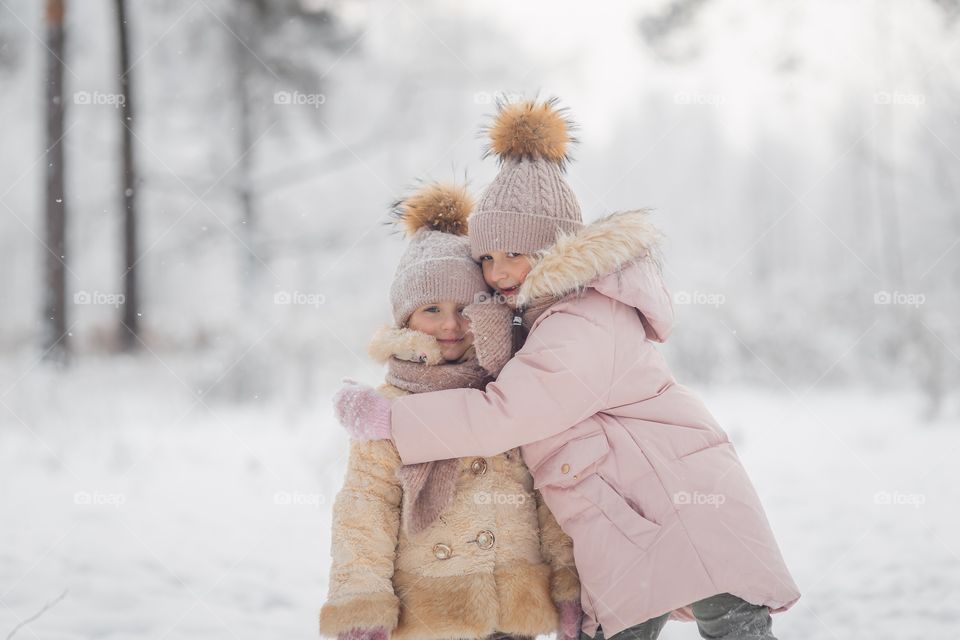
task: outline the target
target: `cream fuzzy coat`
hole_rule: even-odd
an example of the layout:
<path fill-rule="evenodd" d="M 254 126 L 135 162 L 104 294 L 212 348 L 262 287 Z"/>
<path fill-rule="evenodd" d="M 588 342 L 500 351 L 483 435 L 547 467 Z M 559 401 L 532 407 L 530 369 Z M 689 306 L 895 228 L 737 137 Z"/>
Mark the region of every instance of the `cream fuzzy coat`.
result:
<path fill-rule="evenodd" d="M 332 560 L 328 598 L 320 613 L 320 633 L 331 637 L 353 628 L 385 627 L 394 639 L 483 638 L 496 631 L 529 636 L 553 633 L 559 627 L 556 603 L 579 598 L 579 586 L 571 542 L 533 488 L 533 480 L 516 449 L 495 456 L 460 459 L 453 502 L 434 523 L 418 534 L 410 535 L 405 528 L 405 498 L 397 473 L 403 463 L 391 441 L 352 442 L 346 480 L 334 503 Z M 416 332 L 394 331 L 379 333 L 370 351 L 376 355 L 399 354 L 410 359 L 435 352 L 435 345 L 419 344 Z M 389 398 L 407 394 L 391 384 L 379 388 Z"/>

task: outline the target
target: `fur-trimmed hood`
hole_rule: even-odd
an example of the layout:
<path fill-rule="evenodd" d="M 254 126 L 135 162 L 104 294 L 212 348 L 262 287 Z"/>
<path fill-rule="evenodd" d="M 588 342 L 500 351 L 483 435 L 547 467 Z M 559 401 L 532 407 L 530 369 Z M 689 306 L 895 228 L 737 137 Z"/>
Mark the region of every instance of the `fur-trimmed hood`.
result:
<path fill-rule="evenodd" d="M 561 233 L 555 244 L 533 256 L 534 265 L 517 292 L 520 306 L 528 306 L 547 299 L 557 299 L 592 288 L 605 295 L 637 309 L 641 315 L 649 339 L 664 343 L 670 333 L 674 319 L 672 300 L 662 280 L 660 253 L 661 233 L 649 220 L 650 210 L 643 209 L 612 214 L 584 226 L 574 234 Z"/>

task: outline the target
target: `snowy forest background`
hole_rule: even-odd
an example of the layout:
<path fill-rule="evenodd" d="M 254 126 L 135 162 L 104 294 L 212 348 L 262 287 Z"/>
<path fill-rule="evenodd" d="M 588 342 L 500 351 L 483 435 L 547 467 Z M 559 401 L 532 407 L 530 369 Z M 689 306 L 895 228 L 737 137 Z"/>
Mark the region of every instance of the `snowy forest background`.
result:
<path fill-rule="evenodd" d="M 126 3 L 127 65 L 121 64 L 116 0 L 0 0 L 0 582 L 0 634 L 18 638 L 313 638 L 326 587 L 332 501 L 342 478 L 347 440 L 333 420 L 329 399 L 346 374 L 373 384 L 383 373 L 365 357 L 366 340 L 389 316 L 387 289 L 404 243 L 384 225 L 389 203 L 420 178 L 467 178 L 477 193 L 496 172 L 477 135 L 497 94 L 559 96 L 580 126 L 569 178 L 588 220 L 616 210 L 649 205 L 667 236 L 666 270 L 680 322 L 663 350 L 679 379 L 699 391 L 735 441 L 762 497 L 804 598 L 774 623 L 780 638 L 952 637 L 960 620 L 958 480 L 960 349 L 960 4 L 956 0 L 858 1 L 660 0 L 604 3 L 404 0 L 138 0 Z M 63 136 L 49 136 L 50 6 L 63 5 Z M 50 212 L 64 217 L 63 250 L 49 243 Z M 65 303 L 51 312 L 51 271 L 61 274 Z M 662 638 L 697 637 L 693 626 L 671 623 Z M 62 167 L 63 193 L 51 193 L 47 180 Z M 135 173 L 123 173 L 124 134 Z"/>

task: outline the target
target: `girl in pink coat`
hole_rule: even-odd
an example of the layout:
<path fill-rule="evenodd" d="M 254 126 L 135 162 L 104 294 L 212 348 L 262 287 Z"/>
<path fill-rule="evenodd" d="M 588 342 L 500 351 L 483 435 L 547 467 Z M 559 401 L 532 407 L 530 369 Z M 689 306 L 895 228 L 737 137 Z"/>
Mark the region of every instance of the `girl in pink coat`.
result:
<path fill-rule="evenodd" d="M 654 343 L 667 340 L 674 320 L 671 298 L 662 281 L 658 258 L 659 235 L 644 210 L 617 214 L 583 225 L 579 205 L 563 176 L 570 139 L 568 120 L 552 101 L 503 104 L 490 131 L 491 149 L 501 160 L 501 169 L 468 222 L 471 253 L 482 265 L 485 280 L 514 311 L 516 353 L 486 390 L 453 389 L 387 400 L 368 387 L 347 385 L 334 401 L 341 421 L 354 437 L 369 439 L 392 438 L 404 465 L 454 457 L 495 455 L 519 446 L 542 497 L 574 544 L 574 555 L 581 582 L 582 638 L 656 638 L 668 618 L 696 621 L 703 638 L 772 638 L 770 613 L 788 610 L 801 595 L 785 564 L 757 494 L 725 432 L 696 395 L 676 381 Z M 483 322 L 495 322 L 495 300 L 473 304 L 466 309 L 476 335 L 490 335 Z"/>

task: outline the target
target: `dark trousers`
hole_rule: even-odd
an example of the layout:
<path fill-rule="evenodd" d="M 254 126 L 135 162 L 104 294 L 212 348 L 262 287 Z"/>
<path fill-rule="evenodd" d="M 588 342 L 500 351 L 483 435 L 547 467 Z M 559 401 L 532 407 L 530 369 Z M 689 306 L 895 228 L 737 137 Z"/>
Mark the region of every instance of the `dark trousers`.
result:
<path fill-rule="evenodd" d="M 772 623 L 768 607 L 751 604 L 726 592 L 692 603 L 691 608 L 702 637 L 711 640 L 777 640 L 771 631 Z M 607 640 L 656 640 L 661 632 L 669 617 L 667 613 L 626 629 L 613 636 Z M 598 628 L 596 637 L 592 638 L 581 631 L 580 640 L 604 640 L 602 628 Z"/>

